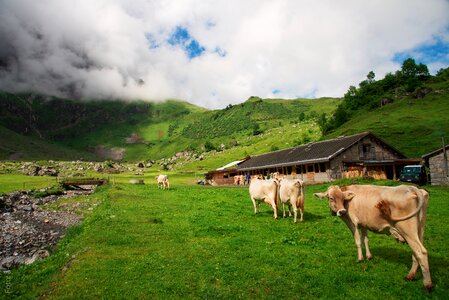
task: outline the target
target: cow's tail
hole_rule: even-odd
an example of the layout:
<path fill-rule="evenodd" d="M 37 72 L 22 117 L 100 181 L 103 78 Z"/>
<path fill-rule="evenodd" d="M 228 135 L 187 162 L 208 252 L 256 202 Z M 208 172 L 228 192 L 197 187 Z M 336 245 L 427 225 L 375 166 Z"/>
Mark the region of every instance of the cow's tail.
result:
<path fill-rule="evenodd" d="M 274 180 L 274 182 L 276 186 L 275 200 L 276 210 L 280 209 L 279 208 L 279 201 L 280 185 L 278 181 L 276 180 Z"/>
<path fill-rule="evenodd" d="M 301 195 L 299 196 L 297 201 L 300 201 L 300 199 L 302 199 L 301 203 L 299 203 L 297 202 L 297 207 L 301 206 L 301 209 L 303 209 L 305 197 L 304 190 L 304 184 L 302 181 L 301 186 Z"/>
<path fill-rule="evenodd" d="M 382 200 L 378 203 L 377 203 L 375 207 L 379 209 L 384 216 L 389 220 L 395 222 L 406 220 L 414 216 L 420 212 L 421 212 L 422 209 L 425 202 L 426 204 L 425 194 L 423 197 L 423 194 L 419 191 L 417 192 L 413 192 L 417 197 L 418 201 L 418 205 L 415 211 L 403 217 L 396 218 L 391 215 L 391 211 L 389 202 L 385 200 Z"/>

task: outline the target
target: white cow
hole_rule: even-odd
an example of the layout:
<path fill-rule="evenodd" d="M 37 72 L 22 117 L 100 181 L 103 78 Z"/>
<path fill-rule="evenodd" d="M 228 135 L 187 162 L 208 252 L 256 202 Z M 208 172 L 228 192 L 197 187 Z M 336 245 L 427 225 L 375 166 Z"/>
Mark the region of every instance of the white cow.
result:
<path fill-rule="evenodd" d="M 401 242 L 407 242 L 412 251 L 412 266 L 405 280 L 414 280 L 419 265 L 422 271 L 424 288 L 428 290 L 432 289 L 432 284 L 429 267 L 427 251 L 423 244 L 424 228 L 426 220 L 426 213 L 428 202 L 428 194 L 425 190 L 412 186 L 404 185 L 393 187 L 366 185 L 353 185 L 345 187 L 330 186 L 326 192 L 314 194 L 320 199 L 327 198 L 332 211 L 344 221 L 353 234 L 357 248 L 359 261 L 363 260 L 362 243 L 364 241 L 366 252 L 366 258 L 371 260 L 372 256 L 369 247 L 367 231 L 390 234 Z M 362 231 L 360 236 L 359 229 Z"/>
<path fill-rule="evenodd" d="M 157 176 L 156 176 L 158 188 L 165 189 L 169 189 L 170 186 L 169 182 L 168 175 L 165 175 L 161 174 Z"/>
<path fill-rule="evenodd" d="M 291 213 L 292 207 L 294 214 L 294 223 L 297 223 L 297 213 L 298 207 L 300 210 L 300 221 L 302 222 L 304 221 L 303 217 L 304 211 L 304 185 L 302 180 L 298 179 L 287 179 L 285 178 L 280 181 L 279 194 L 280 201 L 282 202 L 283 214 L 284 219 L 286 215 L 285 210 L 285 205 L 288 204 L 289 216 L 291 217 Z"/>
<path fill-rule="evenodd" d="M 277 189 L 278 183 L 274 180 L 262 180 L 257 178 L 253 178 L 250 183 L 249 190 L 250 196 L 253 203 L 255 215 L 260 211 L 260 205 L 262 201 L 263 201 L 272 207 L 274 212 L 274 218 L 278 219 L 277 218 Z"/>

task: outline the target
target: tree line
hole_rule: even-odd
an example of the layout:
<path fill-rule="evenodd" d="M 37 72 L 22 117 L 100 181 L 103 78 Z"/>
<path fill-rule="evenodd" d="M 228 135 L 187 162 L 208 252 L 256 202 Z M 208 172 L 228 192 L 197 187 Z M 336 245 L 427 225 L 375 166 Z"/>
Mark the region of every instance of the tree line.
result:
<path fill-rule="evenodd" d="M 382 99 L 389 101 L 394 97 L 405 95 L 415 92 L 431 79 L 438 81 L 449 79 L 449 68 L 445 69 L 440 69 L 435 76 L 431 76 L 427 66 L 421 63 L 417 64 L 413 58 L 408 58 L 403 63 L 401 69 L 393 73 L 387 73 L 383 79 L 376 81 L 375 74 L 372 70 L 367 74 L 366 79 L 359 83 L 359 87 L 350 86 L 348 90 L 344 95 L 342 102 L 338 105 L 333 115 L 329 117 L 322 113 L 317 120 L 323 135 L 339 127 L 349 120 L 354 113 L 361 109 L 365 109 L 372 110 L 382 105 Z"/>

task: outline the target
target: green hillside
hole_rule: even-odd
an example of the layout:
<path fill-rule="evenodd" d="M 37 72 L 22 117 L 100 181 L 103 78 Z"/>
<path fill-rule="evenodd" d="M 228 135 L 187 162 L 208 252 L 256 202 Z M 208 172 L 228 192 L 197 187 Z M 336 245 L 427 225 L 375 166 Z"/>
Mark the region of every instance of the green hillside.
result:
<path fill-rule="evenodd" d="M 89 159 L 119 159 L 128 161 L 157 160 L 170 157 L 179 152 L 188 151 L 206 157 L 206 166 L 189 165 L 193 168 L 205 168 L 238 157 L 275 150 L 319 139 L 321 134 L 315 122 L 319 115 L 324 113 L 328 115 L 334 110 L 339 100 L 333 99 L 298 99 L 294 100 L 250 98 L 245 102 L 237 105 L 229 105 L 226 109 L 210 111 L 181 101 L 171 100 L 159 103 L 152 103 L 139 101 L 127 102 L 106 100 L 102 101 L 78 101 L 28 94 L 0 93 L 0 124 L 15 133 L 13 144 L 3 151 L 3 159 L 17 156 L 21 159 L 61 159 L 85 157 Z M 39 147 L 27 150 L 31 140 L 43 146 L 48 144 L 48 149 L 37 151 Z M 8 135 L 2 135 L 0 138 L 6 142 Z"/>
<path fill-rule="evenodd" d="M 101 159 L 92 153 L 85 151 L 79 151 L 41 139 L 33 137 L 25 136 L 19 134 L 0 125 L 0 160 L 40 160 L 44 159 L 65 160 L 78 160 L 78 159 L 95 161 Z"/>
<path fill-rule="evenodd" d="M 403 62 L 402 69 L 393 74 L 389 73 L 382 79 L 374 82 L 373 78 L 361 82 L 358 88 L 351 87 L 338 106 L 334 115 L 322 128 L 327 131 L 326 138 L 357 133 L 369 130 L 377 135 L 409 157 L 419 157 L 436 149 L 442 147 L 442 136 L 449 140 L 449 69 L 441 69 L 436 76 L 430 76 L 425 65 L 416 65 L 412 58 Z"/>
<path fill-rule="evenodd" d="M 181 101 L 171 100 L 157 103 L 153 102 L 107 100 L 79 101 L 29 94 L 15 94 L 0 92 L 0 158 L 28 160 L 49 159 L 121 160 L 129 162 L 159 160 L 175 170 L 193 171 L 213 169 L 249 155 L 254 155 L 342 135 L 347 135 L 370 130 L 409 157 L 418 157 L 440 147 L 442 135 L 449 139 L 449 69 L 442 70 L 435 76 L 429 75 L 426 66 L 407 59 L 400 70 L 388 74 L 382 79 L 376 81 L 373 71 L 356 87 L 351 86 L 342 99 L 323 98 L 317 99 L 262 99 L 254 96 L 239 104 L 229 106 L 220 110 L 209 110 Z"/>
<path fill-rule="evenodd" d="M 441 138 L 445 137 L 448 142 L 449 134 L 449 93 L 440 94 L 436 93 L 432 93 L 421 99 L 416 99 L 409 97 L 398 100 L 386 106 L 370 111 L 360 111 L 352 117 L 352 119 L 327 136 L 328 138 L 344 135 L 348 135 L 364 131 L 371 131 L 396 148 L 409 157 L 419 157 L 436 149 L 442 147 Z"/>

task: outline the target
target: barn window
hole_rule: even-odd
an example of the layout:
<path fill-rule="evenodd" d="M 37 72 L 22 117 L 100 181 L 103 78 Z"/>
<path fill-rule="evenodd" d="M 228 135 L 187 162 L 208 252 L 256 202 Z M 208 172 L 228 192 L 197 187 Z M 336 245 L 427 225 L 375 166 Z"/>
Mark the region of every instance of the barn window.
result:
<path fill-rule="evenodd" d="M 301 166 L 295 166 L 296 172 L 297 174 L 301 174 L 302 173 L 302 169 Z"/>
<path fill-rule="evenodd" d="M 325 163 L 320 163 L 319 166 L 320 172 L 326 172 L 326 167 Z"/>
<path fill-rule="evenodd" d="M 359 146 L 359 155 L 361 159 L 375 159 L 375 146 L 369 143 L 366 143 Z"/>
<path fill-rule="evenodd" d="M 285 169 L 287 170 L 287 175 L 292 173 L 292 168 L 293 167 L 289 166 Z"/>
<path fill-rule="evenodd" d="M 229 178 L 229 174 L 225 173 L 224 172 L 223 178 Z"/>
<path fill-rule="evenodd" d="M 302 165 L 302 172 L 303 174 L 307 173 L 306 165 Z"/>
<path fill-rule="evenodd" d="M 313 164 L 308 164 L 307 167 L 307 172 L 314 172 Z"/>

